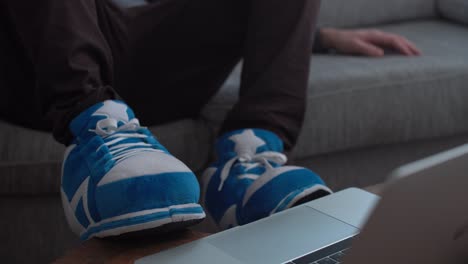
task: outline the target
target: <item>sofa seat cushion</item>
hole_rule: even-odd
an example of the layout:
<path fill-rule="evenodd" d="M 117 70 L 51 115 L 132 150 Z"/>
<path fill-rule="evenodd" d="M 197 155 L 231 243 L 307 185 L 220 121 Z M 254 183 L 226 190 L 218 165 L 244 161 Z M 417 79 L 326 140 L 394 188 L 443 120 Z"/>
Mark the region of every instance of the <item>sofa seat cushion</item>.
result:
<path fill-rule="evenodd" d="M 0 195 L 13 195 L 26 194 L 30 195 L 47 194 L 57 194 L 60 189 L 61 164 L 65 148 L 52 138 L 51 134 L 32 130 L 0 122 Z M 164 146 L 175 156 L 182 160 L 194 171 L 198 171 L 205 167 L 209 160 L 213 137 L 212 129 L 204 122 L 200 120 L 182 120 L 169 124 L 149 128 Z"/>
<path fill-rule="evenodd" d="M 446 18 L 463 24 L 468 25 L 468 1 L 464 0 L 438 0 L 438 8 L 442 16 Z"/>
<path fill-rule="evenodd" d="M 437 13 L 436 0 L 397 0 L 387 1 L 365 0 L 325 0 L 321 2 L 321 8 L 318 21 L 318 25 L 322 27 L 330 26 L 335 27 L 356 27 L 413 20 L 420 19 L 436 18 L 438 15 Z"/>
<path fill-rule="evenodd" d="M 435 20 L 434 21 L 416 22 L 386 26 L 381 29 L 402 34 L 415 42 L 425 54 L 420 57 L 406 57 L 398 55 L 391 55 L 380 59 L 352 56 L 319 55 L 313 57 L 310 78 L 310 85 L 307 98 L 308 104 L 304 127 L 297 146 L 293 153 L 296 158 L 303 158 L 313 155 L 370 146 L 452 135 L 468 131 L 468 67 L 466 43 L 468 43 L 468 29 L 458 25 Z M 219 124 L 238 97 L 240 67 L 237 67 L 232 76 L 226 82 L 222 90 L 205 109 L 203 115 L 212 122 Z"/>

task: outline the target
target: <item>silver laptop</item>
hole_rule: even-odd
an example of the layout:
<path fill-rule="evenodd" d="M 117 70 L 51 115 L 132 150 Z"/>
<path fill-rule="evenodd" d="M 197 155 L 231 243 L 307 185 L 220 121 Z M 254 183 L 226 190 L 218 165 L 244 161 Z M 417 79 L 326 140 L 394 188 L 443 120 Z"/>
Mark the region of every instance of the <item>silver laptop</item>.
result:
<path fill-rule="evenodd" d="M 310 202 L 253 223 L 235 228 L 153 255 L 138 260 L 136 264 L 159 263 L 218 263 L 229 264 L 252 263 L 310 263 L 317 264 L 340 263 L 344 260 L 346 264 L 371 263 L 468 263 L 468 144 L 399 168 L 391 177 L 381 198 L 362 189 L 350 188 Z"/>

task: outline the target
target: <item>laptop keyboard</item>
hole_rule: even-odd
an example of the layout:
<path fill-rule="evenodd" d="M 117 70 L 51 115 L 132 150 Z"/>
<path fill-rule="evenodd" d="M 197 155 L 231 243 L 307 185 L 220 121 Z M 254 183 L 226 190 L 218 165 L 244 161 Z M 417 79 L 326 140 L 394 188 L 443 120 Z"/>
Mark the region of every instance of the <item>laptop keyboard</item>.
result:
<path fill-rule="evenodd" d="M 350 247 L 353 236 L 349 238 L 319 250 L 303 256 L 287 263 L 288 264 L 335 264 L 342 263 L 343 258 Z"/>

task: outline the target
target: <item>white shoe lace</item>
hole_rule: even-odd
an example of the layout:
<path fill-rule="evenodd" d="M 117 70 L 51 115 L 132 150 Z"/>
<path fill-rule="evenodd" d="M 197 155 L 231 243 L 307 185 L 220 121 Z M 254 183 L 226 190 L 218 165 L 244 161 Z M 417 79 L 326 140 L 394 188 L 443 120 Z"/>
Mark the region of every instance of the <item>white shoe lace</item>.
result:
<path fill-rule="evenodd" d="M 151 144 L 144 141 L 149 136 L 139 132 L 140 129 L 145 128 L 140 126 L 138 119 L 135 118 L 123 125 L 118 126 L 118 120 L 111 118 L 106 118 L 97 122 L 95 130 L 90 129 L 89 131 L 95 133 L 103 138 L 105 142 L 95 151 L 98 152 L 102 147 L 107 146 L 111 155 L 113 160 L 117 163 L 125 159 L 143 152 L 164 152 L 161 150 L 156 148 Z M 141 139 L 141 142 L 125 143 L 118 144 L 120 142 L 130 138 L 136 138 Z M 135 133 L 128 133 L 133 132 Z"/>
<path fill-rule="evenodd" d="M 242 154 L 231 159 L 224 166 L 220 176 L 221 180 L 220 184 L 217 191 L 221 191 L 224 185 L 224 184 L 228 177 L 230 171 L 234 165 L 234 163 L 238 160 L 240 165 L 247 166 L 249 169 L 263 165 L 268 169 L 273 167 L 269 162 L 275 163 L 279 165 L 284 165 L 287 161 L 287 156 L 279 152 L 270 151 L 267 151 L 252 155 L 248 154 Z M 255 179 L 259 177 L 259 175 L 249 174 L 244 175 L 239 175 L 238 179 L 247 178 Z"/>

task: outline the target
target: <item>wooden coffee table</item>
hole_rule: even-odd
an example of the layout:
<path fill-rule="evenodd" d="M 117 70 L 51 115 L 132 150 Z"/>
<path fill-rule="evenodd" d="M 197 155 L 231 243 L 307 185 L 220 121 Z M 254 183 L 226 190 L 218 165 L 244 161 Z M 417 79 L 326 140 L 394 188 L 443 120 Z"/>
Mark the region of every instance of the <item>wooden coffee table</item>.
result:
<path fill-rule="evenodd" d="M 111 263 L 116 264 L 131 263 L 140 258 L 149 255 L 199 239 L 209 235 L 210 234 L 186 230 L 156 238 L 148 238 L 136 240 L 114 240 L 116 239 L 102 240 L 94 239 L 86 242 L 67 253 L 62 257 L 54 262 L 62 264 L 77 263 Z M 384 185 L 380 184 L 365 188 L 365 189 L 373 193 L 380 194 Z"/>

